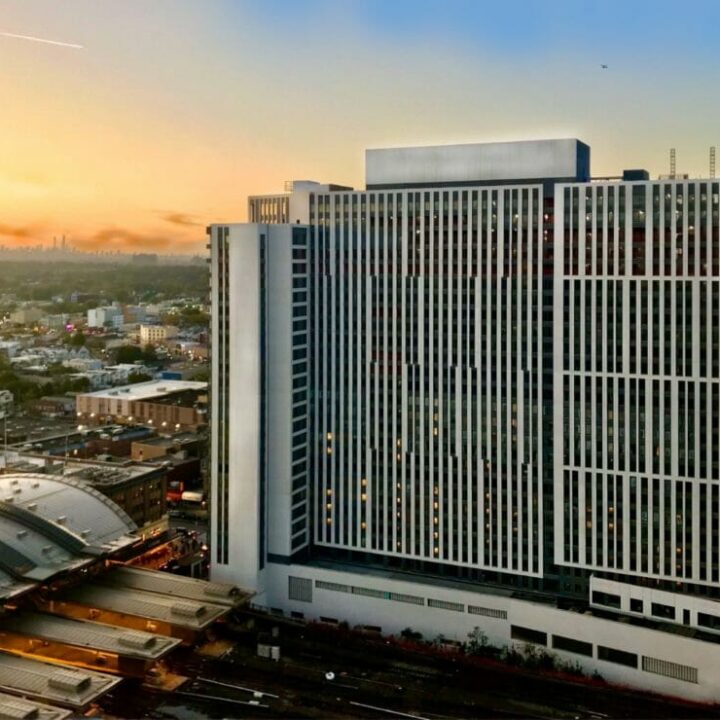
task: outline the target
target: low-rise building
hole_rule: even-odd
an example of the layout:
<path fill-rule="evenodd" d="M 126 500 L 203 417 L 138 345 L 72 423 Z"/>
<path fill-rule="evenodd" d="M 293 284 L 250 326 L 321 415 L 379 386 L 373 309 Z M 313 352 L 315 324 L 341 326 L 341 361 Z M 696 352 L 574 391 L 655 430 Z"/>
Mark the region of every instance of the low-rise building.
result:
<path fill-rule="evenodd" d="M 46 417 L 64 417 L 69 416 L 75 411 L 75 398 L 71 396 L 45 396 L 33 402 L 32 409 L 37 413 Z"/>
<path fill-rule="evenodd" d="M 167 325 L 140 325 L 140 344 L 144 346 L 155 344 L 163 343 L 168 340 L 174 338 L 178 335 L 178 327 Z"/>
<path fill-rule="evenodd" d="M 194 430 L 206 423 L 207 383 L 201 382 L 163 380 L 146 382 L 87 393 L 79 394 L 76 398 L 76 408 L 80 424 L 103 422 L 113 422 L 149 424 L 160 430 Z"/>
<path fill-rule="evenodd" d="M 112 500 L 128 514 L 139 528 L 159 522 L 166 514 L 167 474 L 164 467 L 132 464 L 125 464 L 119 467 L 104 463 L 67 464 L 63 473 L 65 477 L 85 482 Z"/>
<path fill-rule="evenodd" d="M 16 340 L 0 340 L 0 354 L 3 354 L 9 359 L 13 358 L 18 351 L 22 346 L 21 343 Z"/>
<path fill-rule="evenodd" d="M 124 321 L 123 313 L 121 307 L 114 306 L 107 306 L 99 307 L 88 310 L 87 315 L 87 323 L 88 327 L 95 327 L 99 328 L 108 327 L 118 327 L 122 325 Z"/>
<path fill-rule="evenodd" d="M 41 318 L 41 325 L 46 328 L 60 330 L 65 328 L 69 320 L 69 315 L 63 313 L 58 314 L 48 314 Z"/>
<path fill-rule="evenodd" d="M 145 308 L 143 306 L 125 305 L 123 308 L 124 323 L 142 323 L 146 321 L 147 315 Z"/>
<path fill-rule="evenodd" d="M 10 322 L 19 325 L 27 325 L 39 322 L 43 315 L 43 311 L 39 308 L 30 306 L 28 307 L 23 307 L 16 310 L 10 315 Z"/>

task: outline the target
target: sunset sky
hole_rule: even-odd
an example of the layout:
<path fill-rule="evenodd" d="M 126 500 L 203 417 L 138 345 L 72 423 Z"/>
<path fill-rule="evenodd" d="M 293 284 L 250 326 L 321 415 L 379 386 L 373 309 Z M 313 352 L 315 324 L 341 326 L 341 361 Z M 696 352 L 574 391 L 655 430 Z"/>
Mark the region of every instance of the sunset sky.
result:
<path fill-rule="evenodd" d="M 313 179 L 362 187 L 365 147 L 576 136 L 592 146 L 593 175 L 614 174 L 626 167 L 646 167 L 653 176 L 668 171 L 668 148 L 677 147 L 678 171 L 707 177 L 709 145 L 720 145 L 720 1 L 681 2 L 661 0 L 487 0 L 257 0 L 0 0 L 0 31 L 82 45 L 82 50 L 0 35 L 0 245 L 46 244 L 65 232 L 79 248 L 202 252 L 206 223 L 245 220 L 247 194 L 281 191 L 286 179 Z"/>

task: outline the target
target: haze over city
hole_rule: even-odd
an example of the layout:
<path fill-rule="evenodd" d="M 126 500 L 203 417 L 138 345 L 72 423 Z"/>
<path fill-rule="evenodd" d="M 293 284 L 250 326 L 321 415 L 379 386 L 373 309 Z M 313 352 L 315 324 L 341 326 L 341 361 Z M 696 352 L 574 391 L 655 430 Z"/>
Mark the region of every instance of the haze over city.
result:
<path fill-rule="evenodd" d="M 716 118 L 720 104 L 716 91 L 718 3 L 700 1 L 689 8 L 670 2 L 511 2 L 507 3 L 376 1 L 247 2 L 183 0 L 118 3 L 89 1 L 5 0 L 0 7 L 0 92 L 4 98 L 0 129 L 0 245 L 45 245 L 64 232 L 78 249 L 177 252 L 201 251 L 206 223 L 246 220 L 245 197 L 251 192 L 281 192 L 284 180 L 308 177 L 361 187 L 365 147 L 522 139 L 529 137 L 578 137 L 593 146 L 593 175 L 615 174 L 630 163 L 656 174 L 667 171 L 668 147 L 678 147 L 678 171 L 707 176 L 707 148 L 718 142 Z M 30 41 L 13 35 L 51 40 L 54 44 Z"/>

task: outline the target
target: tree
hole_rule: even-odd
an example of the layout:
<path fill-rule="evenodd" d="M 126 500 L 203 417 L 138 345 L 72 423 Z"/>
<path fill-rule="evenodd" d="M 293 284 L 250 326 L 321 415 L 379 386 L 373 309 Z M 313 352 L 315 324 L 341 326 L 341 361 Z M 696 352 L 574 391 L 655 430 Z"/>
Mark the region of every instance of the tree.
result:
<path fill-rule="evenodd" d="M 53 363 L 49 365 L 48 364 L 47 373 L 50 377 L 54 377 L 72 374 L 76 372 L 76 370 L 65 366 L 60 363 Z"/>
<path fill-rule="evenodd" d="M 417 642 L 422 641 L 423 636 L 420 632 L 412 630 L 412 628 L 408 627 L 401 631 L 400 635 L 403 639 Z"/>
<path fill-rule="evenodd" d="M 125 345 L 117 348 L 115 355 L 115 361 L 119 364 L 132 364 L 143 360 L 144 356 L 143 351 L 140 347 L 132 345 Z"/>
<path fill-rule="evenodd" d="M 70 336 L 69 343 L 72 347 L 81 347 L 85 346 L 86 342 L 86 338 L 84 334 L 79 330 L 77 330 Z"/>
<path fill-rule="evenodd" d="M 142 361 L 148 364 L 153 364 L 157 363 L 158 359 L 155 347 L 152 345 L 147 345 L 144 349 L 141 357 Z"/>
<path fill-rule="evenodd" d="M 488 638 L 485 632 L 484 632 L 476 625 L 468 635 L 467 652 L 471 655 L 479 655 L 483 654 L 488 645 Z"/>

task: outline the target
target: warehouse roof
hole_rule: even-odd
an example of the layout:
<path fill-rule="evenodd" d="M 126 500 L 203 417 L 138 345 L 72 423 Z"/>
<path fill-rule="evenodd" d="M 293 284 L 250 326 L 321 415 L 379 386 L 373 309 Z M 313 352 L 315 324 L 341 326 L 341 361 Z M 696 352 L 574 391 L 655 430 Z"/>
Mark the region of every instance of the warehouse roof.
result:
<path fill-rule="evenodd" d="M 0 652 L 0 690 L 28 696 L 75 709 L 83 709 L 119 683 L 122 679 L 87 670 L 79 671 L 68 666 L 48 663 Z"/>
<path fill-rule="evenodd" d="M 23 698 L 18 697 L 4 693 L 0 693 L 0 719 L 5 720 L 15 719 L 22 720 L 64 720 L 72 715 L 70 710 L 55 707 Z"/>
<path fill-rule="evenodd" d="M 118 586 L 143 591 L 163 594 L 177 599 L 211 603 L 231 607 L 236 605 L 248 597 L 248 593 L 242 591 L 236 586 L 229 584 L 214 583 L 158 571 L 123 566 L 119 566 L 110 572 L 98 578 L 103 585 Z"/>
<path fill-rule="evenodd" d="M 166 396 L 173 393 L 182 392 L 191 390 L 201 392 L 207 390 L 208 383 L 196 381 L 165 380 L 155 380 L 90 392 L 82 393 L 80 397 L 89 397 L 107 399 L 134 401 L 148 401 Z"/>
<path fill-rule="evenodd" d="M 110 611 L 166 622 L 173 625 L 197 631 L 202 630 L 227 613 L 228 607 L 215 604 L 197 602 L 184 598 L 180 599 L 162 594 L 135 590 L 118 586 L 110 587 L 92 583 L 70 589 L 63 593 L 61 599 L 80 604 Z"/>
<path fill-rule="evenodd" d="M 88 621 L 65 618 L 41 613 L 21 612 L 8 617 L 6 622 L 0 625 L 0 636 L 5 629 L 9 632 L 81 647 L 87 647 L 124 656 L 150 660 L 160 659 L 178 645 L 181 641 L 164 636 Z"/>

